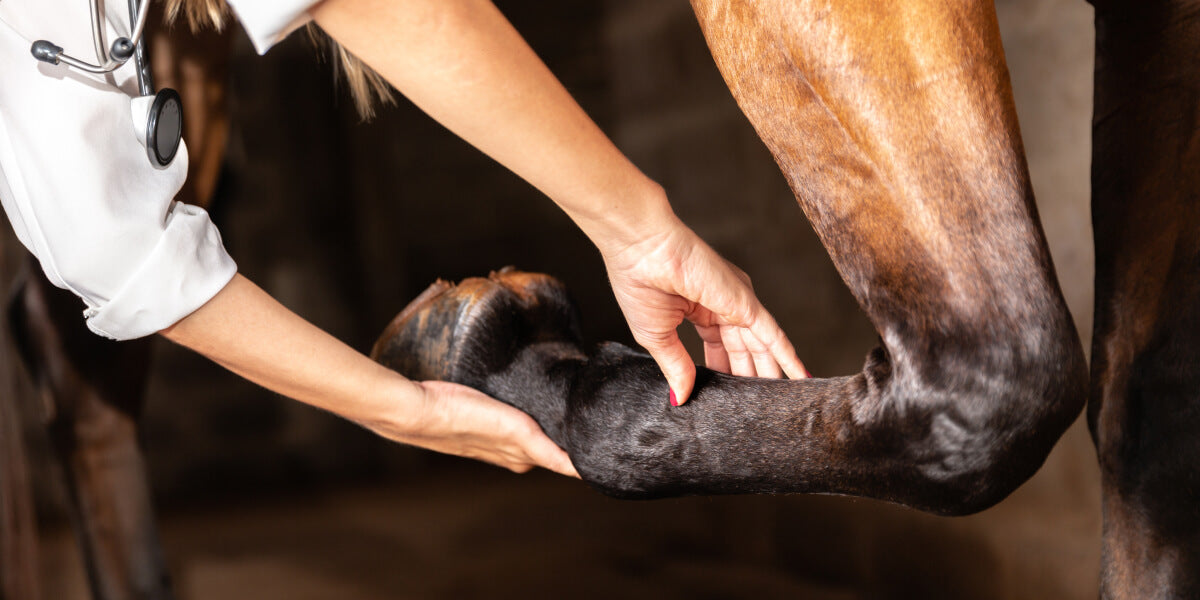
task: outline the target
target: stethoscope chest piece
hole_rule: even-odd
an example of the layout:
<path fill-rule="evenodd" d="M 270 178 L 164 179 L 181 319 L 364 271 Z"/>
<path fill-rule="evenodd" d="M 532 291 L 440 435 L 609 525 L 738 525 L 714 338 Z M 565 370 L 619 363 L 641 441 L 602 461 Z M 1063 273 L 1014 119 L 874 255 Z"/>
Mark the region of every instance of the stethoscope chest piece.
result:
<path fill-rule="evenodd" d="M 170 88 L 165 88 L 157 92 L 149 111 L 146 132 L 145 144 L 149 158 L 155 164 L 164 168 L 171 163 L 177 152 L 181 141 L 183 124 L 181 99 L 178 93 Z"/>

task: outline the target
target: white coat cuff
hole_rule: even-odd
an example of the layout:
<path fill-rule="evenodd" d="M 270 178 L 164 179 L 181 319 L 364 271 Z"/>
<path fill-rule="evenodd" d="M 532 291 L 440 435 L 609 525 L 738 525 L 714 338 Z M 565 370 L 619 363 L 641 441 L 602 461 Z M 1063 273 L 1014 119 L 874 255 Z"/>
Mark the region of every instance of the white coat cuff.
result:
<path fill-rule="evenodd" d="M 244 28 L 258 53 L 262 56 L 273 46 L 281 41 L 298 28 L 311 20 L 307 10 L 319 0 L 226 0 Z"/>
<path fill-rule="evenodd" d="M 219 233 L 206 212 L 200 208 L 176 202 L 172 206 L 164 233 L 146 259 L 130 278 L 105 305 L 85 310 L 88 328 L 98 334 L 118 341 L 146 336 L 166 328 L 192 313 L 218 293 L 236 275 L 236 264 L 224 249 Z"/>

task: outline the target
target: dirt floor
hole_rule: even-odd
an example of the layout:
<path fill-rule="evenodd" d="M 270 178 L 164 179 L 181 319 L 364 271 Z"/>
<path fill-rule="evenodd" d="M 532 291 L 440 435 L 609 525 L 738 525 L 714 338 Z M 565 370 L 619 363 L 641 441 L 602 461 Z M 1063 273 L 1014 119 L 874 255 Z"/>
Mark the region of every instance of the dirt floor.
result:
<path fill-rule="evenodd" d="M 228 499 L 168 512 L 160 520 L 176 589 L 181 599 L 247 599 L 263 600 L 441 598 L 800 598 L 816 600 L 866 598 L 1094 598 L 1098 527 L 1093 516 L 1067 506 L 1048 512 L 1037 489 L 1028 486 L 997 507 L 975 517 L 944 519 L 873 502 L 827 497 L 762 497 L 702 498 L 649 502 L 624 502 L 607 499 L 581 484 L 544 473 L 517 476 L 479 465 L 448 461 L 440 476 L 391 485 L 288 494 L 239 504 Z M 53 526 L 43 532 L 42 568 L 45 599 L 87 599 L 84 576 L 68 529 Z"/>

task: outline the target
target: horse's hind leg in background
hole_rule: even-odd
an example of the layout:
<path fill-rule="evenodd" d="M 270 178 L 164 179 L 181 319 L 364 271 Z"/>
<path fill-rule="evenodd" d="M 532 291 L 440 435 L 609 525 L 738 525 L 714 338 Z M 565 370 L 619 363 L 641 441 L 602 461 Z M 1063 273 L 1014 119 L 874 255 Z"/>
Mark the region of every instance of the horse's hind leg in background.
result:
<path fill-rule="evenodd" d="M 606 492 L 626 497 L 753 492 L 817 492 L 873 497 L 943 514 L 971 513 L 999 501 L 1034 473 L 1085 402 L 1087 377 L 1081 345 L 1059 289 L 1033 201 L 993 7 L 990 2 L 842 2 L 693 0 L 693 5 L 718 66 L 743 110 L 777 160 L 834 263 L 881 336 L 882 345 L 870 353 L 862 373 L 841 378 L 789 381 L 734 378 L 701 369 L 693 401 L 678 409 L 667 405 L 668 388 L 650 357 L 609 343 L 590 355 L 580 350 L 563 290 L 541 278 L 510 272 L 458 286 L 436 285 L 396 319 L 375 347 L 378 359 L 414 377 L 438 377 L 472 385 L 531 414 L 569 454 L 585 480 Z"/>
<path fill-rule="evenodd" d="M 144 384 L 149 358 L 150 338 L 120 343 L 105 340 L 88 331 L 80 315 L 80 302 L 76 297 L 47 283 L 33 260 L 9 307 L 9 318 L 17 349 L 32 375 L 34 386 L 44 405 L 51 446 L 65 476 L 73 520 L 94 598 L 171 598 L 166 565 L 158 542 L 145 463 L 136 436 L 136 424 L 144 400 Z"/>
<path fill-rule="evenodd" d="M 1157 0 L 1152 2 L 1094 2 L 1097 27 L 1092 182 L 1096 261 L 1096 305 L 1089 423 L 1097 446 L 1102 476 L 1104 526 L 1101 594 L 1107 598 L 1200 598 L 1200 67 L 1200 1 Z"/>
<path fill-rule="evenodd" d="M 144 385 L 148 372 L 152 338 L 115 343 L 99 338 L 85 328 L 79 300 L 47 283 L 33 259 L 12 300 L 8 314 L 18 349 L 47 408 L 47 427 L 70 494 L 72 515 L 93 598 L 160 599 L 173 598 L 166 565 L 155 522 L 145 461 L 138 442 L 138 422 L 144 402 Z M 230 34 L 209 32 L 170 38 L 157 31 L 150 34 L 157 86 L 179 89 L 188 115 L 186 134 L 190 157 L 188 181 L 176 199 L 206 205 L 213 190 L 224 152 L 228 123 L 224 89 Z M 161 20 L 156 9 L 151 22 Z"/>

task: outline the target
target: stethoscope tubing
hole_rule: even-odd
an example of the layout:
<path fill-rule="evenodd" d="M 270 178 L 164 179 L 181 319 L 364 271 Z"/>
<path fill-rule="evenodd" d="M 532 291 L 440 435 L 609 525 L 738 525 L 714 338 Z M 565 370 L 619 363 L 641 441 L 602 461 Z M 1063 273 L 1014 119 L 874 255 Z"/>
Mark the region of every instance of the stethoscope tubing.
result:
<path fill-rule="evenodd" d="M 33 53 L 36 58 L 54 64 L 61 62 L 79 70 L 95 74 L 107 74 L 122 66 L 132 57 L 141 57 L 142 38 L 149 11 L 149 0 L 143 4 L 135 0 L 129 0 L 129 9 L 131 17 L 132 32 L 130 37 L 121 37 L 114 42 L 110 51 L 104 52 L 103 29 L 99 0 L 91 0 L 93 36 L 102 64 L 93 64 L 67 54 L 62 48 L 44 40 L 40 40 L 34 44 Z M 139 63 L 138 74 L 140 88 L 146 69 Z"/>
<path fill-rule="evenodd" d="M 47 40 L 37 40 L 31 47 L 31 53 L 35 59 L 55 65 L 64 64 L 88 73 L 99 74 L 109 73 L 133 59 L 139 92 L 142 97 L 154 97 L 147 118 L 145 145 L 150 162 L 160 167 L 166 167 L 173 161 L 180 144 L 182 133 L 182 100 L 176 91 L 167 88 L 155 94 L 152 76 L 146 58 L 143 34 L 148 14 L 149 0 L 128 0 L 128 11 L 132 32 L 129 38 L 121 37 L 114 41 L 110 51 L 106 52 L 104 39 L 105 25 L 99 0 L 91 0 L 92 34 L 97 55 L 102 64 L 96 65 L 69 55 L 60 47 Z"/>
<path fill-rule="evenodd" d="M 149 9 L 150 0 L 128 0 L 130 14 L 136 13 L 138 17 L 135 31 L 131 40 L 134 45 L 133 56 L 140 93 L 144 96 L 154 94 L 154 87 L 150 68 L 145 58 L 145 44 L 142 36 Z"/>

